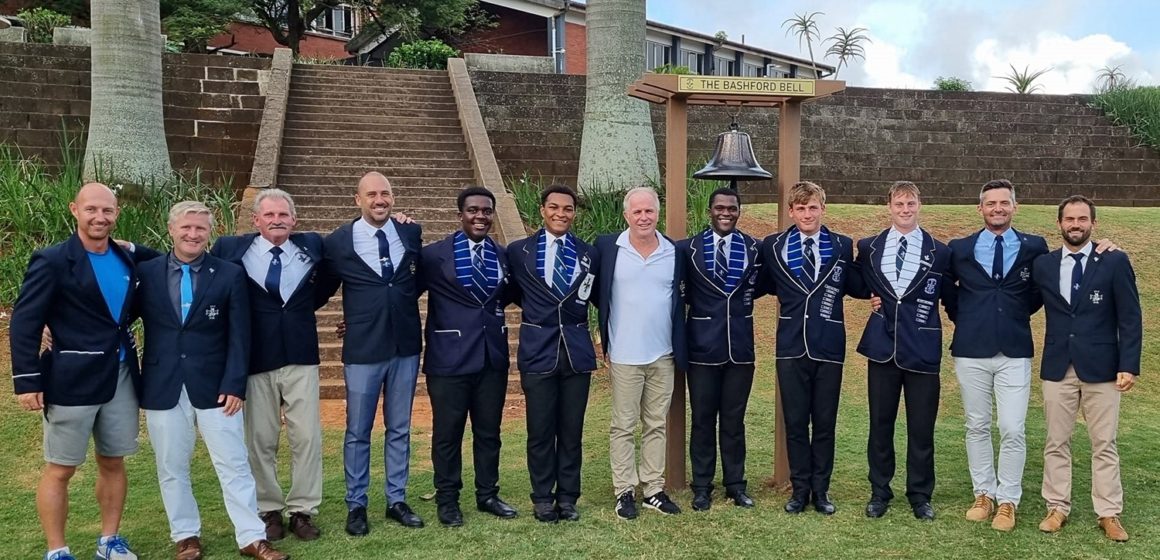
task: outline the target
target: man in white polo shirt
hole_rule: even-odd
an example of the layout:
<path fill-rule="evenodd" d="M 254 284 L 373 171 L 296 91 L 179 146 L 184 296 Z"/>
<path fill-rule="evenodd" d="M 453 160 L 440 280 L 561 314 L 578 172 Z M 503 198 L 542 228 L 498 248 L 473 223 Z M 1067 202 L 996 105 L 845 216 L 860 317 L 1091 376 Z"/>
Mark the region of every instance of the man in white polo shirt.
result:
<path fill-rule="evenodd" d="M 596 242 L 600 260 L 598 297 L 601 335 L 612 382 L 613 406 L 610 436 L 610 454 L 618 517 L 631 520 L 637 516 L 635 490 L 638 483 L 643 486 L 644 505 L 667 515 L 680 513 L 680 508 L 664 494 L 666 420 L 674 387 L 674 368 L 685 368 L 683 312 L 682 260 L 676 258 L 675 243 L 655 230 L 660 208 L 658 195 L 651 187 L 637 187 L 628 191 L 624 199 L 624 216 L 629 226 L 625 232 L 600 236 Z M 640 466 L 636 464 L 634 434 L 639 420 L 642 425 Z"/>

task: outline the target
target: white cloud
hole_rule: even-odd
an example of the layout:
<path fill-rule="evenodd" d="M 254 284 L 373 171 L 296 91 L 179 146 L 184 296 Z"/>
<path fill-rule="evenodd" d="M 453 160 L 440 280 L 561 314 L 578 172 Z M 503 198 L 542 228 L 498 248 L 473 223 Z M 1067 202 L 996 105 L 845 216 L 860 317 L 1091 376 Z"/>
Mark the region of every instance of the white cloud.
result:
<path fill-rule="evenodd" d="M 1047 68 L 1052 68 L 1035 82 L 1043 86 L 1042 93 L 1062 94 L 1090 92 L 1102 67 L 1115 65 L 1133 54 L 1129 46 L 1104 34 L 1096 34 L 1074 39 L 1055 32 L 1044 31 L 1037 34 L 1033 43 L 1007 46 L 994 39 L 984 39 L 973 49 L 973 78 L 979 89 L 1004 91 L 1008 84 L 1000 78 L 994 77 L 1010 74 L 1012 64 L 1019 72 L 1026 68 L 1030 71 Z"/>
<path fill-rule="evenodd" d="M 855 63 L 854 69 L 861 72 L 861 76 L 855 75 L 849 77 L 849 85 L 871 87 L 923 89 L 929 89 L 933 80 L 920 77 L 903 70 L 903 62 L 907 53 L 907 49 L 891 44 L 880 38 L 871 36 L 872 42 L 865 44 L 865 60 Z M 839 78 L 847 78 L 843 74 Z"/>

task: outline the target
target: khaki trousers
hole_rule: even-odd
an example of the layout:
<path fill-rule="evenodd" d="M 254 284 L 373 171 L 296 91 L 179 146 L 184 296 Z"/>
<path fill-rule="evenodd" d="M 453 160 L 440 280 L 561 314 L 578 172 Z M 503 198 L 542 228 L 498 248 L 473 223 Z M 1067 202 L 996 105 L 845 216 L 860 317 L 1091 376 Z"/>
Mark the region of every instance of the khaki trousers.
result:
<path fill-rule="evenodd" d="M 319 401 L 319 365 L 288 365 L 276 370 L 250 375 L 247 381 L 247 392 L 245 404 L 245 437 L 249 460 L 256 485 L 259 511 L 263 513 L 286 509 L 288 513 L 302 513 L 315 517 L 322 499 L 322 472 L 320 406 Z M 291 456 L 291 487 L 285 498 L 279 483 L 277 473 L 277 459 L 283 415 L 285 419 Z"/>
<path fill-rule="evenodd" d="M 612 388 L 612 413 L 610 435 L 610 457 L 614 489 L 617 496 L 643 483 L 643 497 L 649 497 L 663 491 L 666 456 L 666 421 L 674 387 L 674 361 L 670 354 L 649 364 L 636 366 L 612 363 L 610 369 Z M 642 426 L 641 441 L 641 457 L 638 471 L 635 454 L 635 431 L 639 420 Z"/>
<path fill-rule="evenodd" d="M 1048 508 L 1055 508 L 1066 514 L 1071 512 L 1071 481 L 1072 459 L 1070 442 L 1078 412 L 1082 410 L 1091 444 L 1092 500 L 1095 513 L 1100 517 L 1116 516 L 1122 514 L 1123 496 L 1116 439 L 1120 401 L 1120 392 L 1116 390 L 1114 382 L 1086 383 L 1078 378 L 1073 368 L 1069 367 L 1064 379 L 1057 382 L 1043 381 L 1043 392 L 1047 431 L 1044 455 L 1044 469 L 1042 494 Z"/>

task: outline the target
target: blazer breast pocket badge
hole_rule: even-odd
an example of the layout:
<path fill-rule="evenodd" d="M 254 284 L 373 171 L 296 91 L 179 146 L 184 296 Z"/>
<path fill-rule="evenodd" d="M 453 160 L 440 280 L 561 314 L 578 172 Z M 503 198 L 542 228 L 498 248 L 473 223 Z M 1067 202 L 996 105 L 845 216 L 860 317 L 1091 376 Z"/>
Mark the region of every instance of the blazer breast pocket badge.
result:
<path fill-rule="evenodd" d="M 927 280 L 926 285 L 924 291 L 927 295 L 934 295 L 937 287 L 938 280 L 933 278 Z"/>
<path fill-rule="evenodd" d="M 1020 271 L 1019 275 L 1021 280 L 1025 282 L 1029 281 L 1031 273 L 1029 267 L 1023 267 Z"/>
<path fill-rule="evenodd" d="M 1099 305 L 1104 299 L 1104 297 L 1099 290 L 1094 290 L 1089 294 L 1089 299 L 1092 304 Z"/>
<path fill-rule="evenodd" d="M 593 274 L 587 272 L 577 292 L 578 299 L 585 302 L 589 299 L 595 278 Z"/>
<path fill-rule="evenodd" d="M 206 317 L 211 321 L 216 319 L 220 313 L 219 308 L 215 305 L 209 305 L 205 312 Z"/>

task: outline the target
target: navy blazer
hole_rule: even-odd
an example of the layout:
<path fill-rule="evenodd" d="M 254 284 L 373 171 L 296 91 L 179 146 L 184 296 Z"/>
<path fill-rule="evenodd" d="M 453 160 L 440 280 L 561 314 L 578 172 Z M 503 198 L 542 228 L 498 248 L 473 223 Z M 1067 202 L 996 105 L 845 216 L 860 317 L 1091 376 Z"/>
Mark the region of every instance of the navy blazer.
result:
<path fill-rule="evenodd" d="M 347 329 L 343 339 L 342 359 L 345 364 L 373 364 L 387 361 L 396 357 L 417 356 L 420 352 L 422 344 L 418 303 L 420 292 L 417 280 L 417 273 L 422 245 L 421 227 L 418 223 L 405 224 L 395 221 L 394 226 L 404 246 L 405 255 L 395 264 L 392 278 L 383 278 L 378 272 L 371 269 L 354 250 L 352 232 L 356 219 L 339 227 L 324 240 L 325 259 L 322 272 L 323 290 L 329 290 L 338 283 L 342 283 L 343 311 Z"/>
<path fill-rule="evenodd" d="M 1041 367 L 1041 379 L 1058 382 L 1063 379 L 1070 364 L 1081 381 L 1092 383 L 1116 381 L 1118 371 L 1139 375 L 1142 343 L 1142 326 L 1141 309 L 1134 271 L 1126 254 L 1121 252 L 1092 253 L 1087 259 L 1078 297 L 1069 305 L 1061 294 L 1059 286 L 1062 249 L 1039 256 L 1035 261 L 1032 275 L 1042 294 L 1046 316 L 1046 334 Z"/>
<path fill-rule="evenodd" d="M 597 288 L 598 315 L 604 354 L 608 357 L 610 347 L 609 324 L 611 309 L 612 287 L 615 271 L 615 266 L 620 247 L 616 243 L 621 233 L 598 235 L 595 245 L 600 259 Z M 685 261 L 678 251 L 674 259 L 675 263 L 673 277 L 673 295 L 670 309 L 672 328 L 672 343 L 675 366 L 682 370 L 687 370 L 688 362 L 685 327 L 684 323 L 686 286 L 684 280 Z M 631 306 L 632 302 L 619 302 L 623 305 Z M 665 236 L 663 237 L 672 244 L 672 240 Z"/>
<path fill-rule="evenodd" d="M 883 363 L 893 361 L 899 368 L 919 373 L 939 374 L 942 351 L 942 329 L 938 307 L 941 299 L 944 305 L 956 297 L 954 283 L 947 280 L 950 258 L 950 250 L 924 230 L 919 271 L 903 294 L 896 294 L 891 283 L 881 272 L 882 254 L 889 228 L 877 235 L 859 241 L 857 259 L 867 288 L 883 300 L 879 311 L 871 312 L 857 350 L 871 361 Z"/>
<path fill-rule="evenodd" d="M 689 363 L 698 365 L 751 364 L 755 362 L 753 317 L 754 300 L 761 295 L 759 284 L 763 263 L 756 239 L 740 232 L 748 261 L 736 288 L 727 294 L 713 279 L 713 271 L 706 267 L 703 236 L 708 232 L 708 227 L 699 234 L 677 242 L 677 258 L 684 261 L 684 278 L 687 289 L 687 314 L 681 319 L 684 323 Z"/>
<path fill-rule="evenodd" d="M 1020 240 L 1019 252 L 1012 267 L 1001 281 L 993 280 L 990 271 L 979 264 L 973 252 L 981 230 L 972 235 L 949 242 L 951 257 L 948 281 L 956 284 L 957 297 L 955 301 L 947 300 L 948 314 L 956 324 L 951 346 L 952 356 L 970 358 L 990 358 L 1000 354 L 1010 358 L 1031 358 L 1034 354 L 1030 322 L 1030 318 L 1042 305 L 1042 300 L 1031 274 L 1032 264 L 1037 257 L 1048 252 L 1046 241 L 1042 237 L 1015 231 Z"/>
<path fill-rule="evenodd" d="M 762 251 L 765 261 L 766 291 L 778 295 L 779 313 L 775 354 L 778 359 L 806 357 L 817 361 L 844 363 L 846 348 L 846 332 L 844 322 L 844 297 L 848 295 L 866 300 L 870 295 L 859 264 L 853 260 L 853 239 L 826 229 L 830 236 L 832 247 L 831 257 L 818 272 L 818 280 L 812 287 L 805 284 L 792 271 L 781 255 L 794 227 L 792 227 L 764 239 Z"/>
<path fill-rule="evenodd" d="M 455 233 L 425 247 L 421 251 L 419 274 L 420 287 L 428 292 L 423 372 L 428 375 L 468 375 L 487 370 L 507 372 L 510 366 L 508 340 L 504 309 L 510 301 L 508 263 L 504 248 L 496 242 L 495 247 L 500 270 L 500 278 L 496 288 L 485 301 L 481 302 L 461 284 L 457 276 L 454 249 Z"/>
<path fill-rule="evenodd" d="M 138 264 L 159 254 L 146 248 L 130 253 L 111 241 L 108 248 L 129 267 L 129 286 L 120 317 L 111 317 L 86 251 L 75 232 L 64 242 L 36 251 L 31 257 L 18 298 L 15 302 L 9 327 L 14 389 L 16 394 L 42 392 L 46 404 L 72 406 L 104 404 L 115 395 L 120 364 L 120 347 L 125 346 L 127 353 L 125 360 L 134 378 L 138 375 L 137 347 L 130 328 L 135 318 L 132 312 Z M 42 354 L 40 348 L 43 330 L 47 325 L 53 337 L 53 347 Z"/>
<path fill-rule="evenodd" d="M 596 357 L 588 322 L 588 308 L 596 294 L 596 277 L 599 271 L 599 257 L 595 248 L 573 235 L 577 257 L 578 272 L 565 297 L 561 300 L 537 271 L 537 253 L 540 239 L 545 235 L 541 229 L 533 235 L 511 243 L 506 249 L 516 301 L 522 308 L 517 357 L 517 367 L 520 372 L 528 374 L 546 374 L 558 370 L 561 347 L 570 370 L 576 372 L 591 372 L 597 368 Z"/>
<path fill-rule="evenodd" d="M 319 365 L 319 344 L 315 313 L 316 309 L 323 307 L 336 290 L 336 285 L 325 291 L 318 281 L 318 269 L 323 260 L 323 237 L 316 233 L 291 233 L 289 240 L 299 248 L 301 256 L 309 261 L 309 269 L 288 300 L 283 304 L 280 294 L 270 294 L 263 284 L 255 281 L 247 272 L 251 318 L 251 352 L 249 372 L 253 374 L 271 371 L 289 365 Z M 252 233 L 248 235 L 219 237 L 214 243 L 211 254 L 245 268 L 243 258 L 259 234 Z M 283 258 L 295 258 L 292 254 Z"/>
<path fill-rule="evenodd" d="M 141 264 L 138 271 L 140 280 L 135 306 L 143 320 L 145 345 L 139 387 L 140 407 L 149 410 L 167 410 L 176 406 L 184 385 L 192 406 L 201 409 L 219 408 L 218 396 L 222 394 L 244 398 L 249 364 L 250 321 L 249 300 L 245 269 L 207 253 L 201 267 L 194 290 L 192 306 L 184 323 L 171 300 L 168 284 L 169 257 L 157 258 Z"/>

